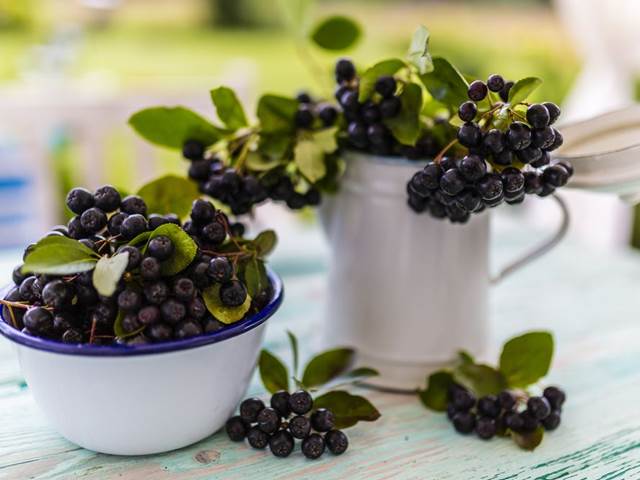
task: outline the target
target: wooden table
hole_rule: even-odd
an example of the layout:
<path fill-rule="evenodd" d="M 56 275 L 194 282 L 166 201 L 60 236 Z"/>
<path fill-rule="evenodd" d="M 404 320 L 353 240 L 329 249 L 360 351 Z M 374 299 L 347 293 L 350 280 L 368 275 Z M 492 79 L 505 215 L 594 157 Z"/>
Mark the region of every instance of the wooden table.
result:
<path fill-rule="evenodd" d="M 230 441 L 221 432 L 188 448 L 166 454 L 137 458 L 109 456 L 81 449 L 58 436 L 38 411 L 21 376 L 10 344 L 0 339 L 0 480 L 50 479 L 153 480 L 322 478 L 326 479 L 451 479 L 495 480 L 518 479 L 640 479 L 640 255 L 632 252 L 597 253 L 575 244 L 565 243 L 550 255 L 494 289 L 491 302 L 496 351 L 504 339 L 532 328 L 548 328 L 555 332 L 557 350 L 549 381 L 563 385 L 569 394 L 560 429 L 547 436 L 535 453 L 520 451 L 508 440 L 496 439 L 487 442 L 456 434 L 443 415 L 427 412 L 413 396 L 373 392 L 365 392 L 384 415 L 377 423 L 363 423 L 348 431 L 351 447 L 343 457 L 324 456 L 320 461 L 307 461 L 299 452 L 284 460 Z M 274 261 L 275 268 L 283 274 L 287 297 L 283 308 L 270 324 L 266 346 L 288 356 L 285 329 L 292 329 L 302 340 L 303 350 L 310 354 L 321 321 L 324 298 L 324 255 L 294 260 L 281 253 Z M 493 250 L 497 261 L 506 259 L 533 237 L 506 221 L 496 229 L 500 247 Z M 6 279 L 17 252 L 0 256 L 0 271 Z M 264 393 L 257 380 L 252 385 L 253 393 Z"/>

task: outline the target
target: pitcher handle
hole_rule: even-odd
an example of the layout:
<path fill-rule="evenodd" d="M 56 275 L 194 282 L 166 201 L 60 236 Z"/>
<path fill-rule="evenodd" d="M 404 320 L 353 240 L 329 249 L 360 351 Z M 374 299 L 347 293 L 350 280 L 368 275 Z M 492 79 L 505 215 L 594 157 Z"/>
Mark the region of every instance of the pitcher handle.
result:
<path fill-rule="evenodd" d="M 553 194 L 553 198 L 561 210 L 562 218 L 561 223 L 553 235 L 543 243 L 510 263 L 501 270 L 494 276 L 490 280 L 491 284 L 497 284 L 505 278 L 529 263 L 537 259 L 547 253 L 557 245 L 565 236 L 568 230 L 570 219 L 569 212 L 566 203 L 560 196 Z"/>

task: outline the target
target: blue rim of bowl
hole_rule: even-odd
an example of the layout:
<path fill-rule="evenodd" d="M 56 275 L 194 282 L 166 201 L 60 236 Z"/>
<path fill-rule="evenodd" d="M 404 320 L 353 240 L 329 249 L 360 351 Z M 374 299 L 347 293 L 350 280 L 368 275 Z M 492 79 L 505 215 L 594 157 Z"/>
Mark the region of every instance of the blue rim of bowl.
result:
<path fill-rule="evenodd" d="M 209 345 L 229 339 L 247 332 L 259 326 L 272 316 L 278 309 L 283 301 L 284 289 L 281 278 L 268 267 L 267 272 L 273 291 L 273 295 L 269 303 L 260 311 L 240 321 L 224 327 L 217 331 L 182 340 L 139 345 L 116 345 L 102 346 L 83 344 L 68 344 L 53 340 L 32 336 L 22 332 L 5 322 L 0 310 L 0 334 L 18 344 L 38 350 L 61 354 L 103 357 L 117 357 L 137 355 L 147 355 L 179 351 Z"/>

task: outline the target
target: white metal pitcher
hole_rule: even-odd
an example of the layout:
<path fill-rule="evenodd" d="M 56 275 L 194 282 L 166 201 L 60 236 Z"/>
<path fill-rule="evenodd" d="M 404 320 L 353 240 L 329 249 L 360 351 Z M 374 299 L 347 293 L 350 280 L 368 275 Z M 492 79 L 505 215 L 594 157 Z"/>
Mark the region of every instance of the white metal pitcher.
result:
<path fill-rule="evenodd" d="M 465 226 L 433 218 L 428 214 L 418 216 L 407 207 L 406 183 L 421 165 L 412 161 L 349 152 L 345 156 L 347 167 L 338 194 L 324 197 L 321 219 L 332 249 L 324 339 L 326 345 L 350 345 L 358 351 L 358 363 L 375 368 L 381 373 L 369 383 L 389 389 L 412 390 L 423 386 L 425 377 L 429 372 L 452 361 L 461 347 L 479 356 L 486 350 L 488 339 L 488 290 L 492 280 L 489 269 L 489 212 L 474 215 Z M 563 208 L 563 223 L 553 238 L 504 269 L 494 280 L 498 280 L 551 248 L 563 237 L 568 225 L 568 213 L 559 197 L 554 197 Z"/>

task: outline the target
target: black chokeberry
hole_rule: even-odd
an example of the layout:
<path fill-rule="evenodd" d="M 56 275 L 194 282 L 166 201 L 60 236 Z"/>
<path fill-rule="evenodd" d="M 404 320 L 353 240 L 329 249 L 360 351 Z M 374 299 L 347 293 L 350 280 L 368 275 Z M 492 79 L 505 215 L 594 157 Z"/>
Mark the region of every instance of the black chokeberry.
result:
<path fill-rule="evenodd" d="M 547 417 L 551 412 L 551 407 L 548 401 L 545 397 L 531 396 L 527 402 L 527 410 L 532 414 L 535 419 L 541 420 Z"/>
<path fill-rule="evenodd" d="M 527 164 L 533 163 L 540 159 L 543 153 L 541 149 L 531 145 L 516 152 L 516 155 L 521 162 Z"/>
<path fill-rule="evenodd" d="M 193 161 L 189 164 L 188 173 L 189 178 L 199 181 L 206 181 L 209 177 L 210 173 L 211 161 L 202 159 L 204 160 L 197 160 Z"/>
<path fill-rule="evenodd" d="M 474 395 L 468 390 L 463 388 L 456 388 L 451 391 L 450 396 L 450 401 L 459 412 L 467 411 L 471 409 L 476 403 L 476 399 Z"/>
<path fill-rule="evenodd" d="M 160 278 L 161 272 L 161 267 L 160 263 L 156 258 L 152 257 L 145 257 L 140 264 L 140 274 L 144 280 L 156 280 Z"/>
<path fill-rule="evenodd" d="M 120 227 L 120 235 L 125 239 L 129 240 L 146 231 L 148 226 L 146 218 L 141 214 L 132 214 L 125 218 Z"/>
<path fill-rule="evenodd" d="M 376 81 L 374 87 L 375 91 L 380 94 L 384 98 L 388 98 L 394 95 L 396 90 L 396 83 L 395 79 L 391 76 L 380 76 Z"/>
<path fill-rule="evenodd" d="M 248 427 L 247 425 L 240 416 L 233 416 L 227 420 L 225 427 L 227 434 L 231 440 L 236 442 L 244 440 L 246 436 L 248 431 Z"/>
<path fill-rule="evenodd" d="M 91 207 L 83 212 L 80 217 L 80 223 L 84 231 L 90 234 L 96 233 L 102 230 L 107 224 L 107 217 L 105 213 L 100 209 L 95 207 Z"/>
<path fill-rule="evenodd" d="M 183 145 L 182 150 L 183 157 L 190 160 L 198 160 L 202 158 L 204 154 L 205 148 L 204 144 L 200 141 L 191 139 L 192 140 L 186 140 Z"/>
<path fill-rule="evenodd" d="M 308 129 L 312 126 L 314 119 L 313 111 L 311 106 L 306 104 L 301 104 L 295 113 L 294 120 L 296 127 L 304 129 Z"/>
<path fill-rule="evenodd" d="M 549 112 L 546 107 L 542 104 L 532 104 L 527 108 L 526 115 L 527 121 L 533 128 L 540 129 L 544 128 L 550 124 L 550 116 Z"/>
<path fill-rule="evenodd" d="M 475 102 L 482 101 L 486 97 L 488 92 L 487 85 L 483 82 L 479 80 L 474 80 L 469 86 L 467 94 L 469 98 Z"/>
<path fill-rule="evenodd" d="M 280 427 L 281 421 L 281 417 L 273 408 L 265 407 L 260 410 L 256 416 L 256 421 L 260 429 L 264 432 L 268 434 L 272 434 L 277 431 Z"/>
<path fill-rule="evenodd" d="M 270 400 L 270 404 L 272 408 L 276 410 L 283 418 L 287 418 L 291 414 L 291 409 L 289 405 L 289 399 L 290 395 L 287 391 L 279 391 L 273 394 Z"/>
<path fill-rule="evenodd" d="M 82 343 L 83 339 L 82 332 L 77 329 L 73 328 L 69 328 L 63 332 L 61 338 L 64 343 Z"/>
<path fill-rule="evenodd" d="M 164 323 L 155 323 L 145 330 L 145 331 L 153 341 L 160 342 L 164 342 L 169 340 L 172 336 L 173 332 L 172 328 L 168 325 Z"/>
<path fill-rule="evenodd" d="M 250 446 L 256 449 L 265 449 L 269 442 L 269 435 L 261 430 L 256 426 L 252 426 L 249 430 L 246 435 L 246 437 Z"/>
<path fill-rule="evenodd" d="M 475 182 L 483 177 L 487 172 L 487 166 L 484 160 L 477 155 L 471 154 L 466 156 L 461 160 L 459 170 L 465 180 L 471 182 Z"/>
<path fill-rule="evenodd" d="M 195 293 L 196 288 L 193 282 L 190 278 L 184 277 L 180 277 L 174 280 L 173 287 L 173 292 L 176 298 L 181 301 L 186 302 L 190 301 L 193 297 Z"/>
<path fill-rule="evenodd" d="M 270 437 L 269 442 L 269 447 L 274 456 L 281 457 L 286 457 L 290 455 L 293 450 L 294 446 L 294 440 L 292 436 L 288 431 L 284 430 L 279 430 Z"/>
<path fill-rule="evenodd" d="M 476 423 L 476 418 L 475 414 L 467 411 L 461 411 L 456 413 L 452 419 L 454 427 L 459 433 L 467 434 L 472 432 L 474 430 Z"/>
<path fill-rule="evenodd" d="M 496 396 L 491 395 L 487 395 L 478 399 L 477 406 L 478 412 L 480 416 L 496 419 L 500 413 L 501 407 Z"/>
<path fill-rule="evenodd" d="M 142 259 L 142 254 L 139 248 L 129 245 L 121 247 L 118 251 L 118 253 L 128 253 L 128 261 L 126 269 L 129 271 L 133 270 L 139 267 L 141 263 Z"/>
<path fill-rule="evenodd" d="M 502 101 L 504 102 L 508 102 L 509 93 L 515 82 L 511 81 L 506 81 L 503 88 L 500 90 L 499 95 Z"/>
<path fill-rule="evenodd" d="M 289 400 L 289 406 L 291 411 L 299 415 L 303 415 L 307 413 L 312 409 L 313 405 L 313 400 L 311 396 L 307 391 L 303 390 L 298 390 L 290 395 Z"/>
<path fill-rule="evenodd" d="M 148 229 L 151 231 L 155 230 L 155 229 L 164 224 L 170 223 L 169 222 L 167 218 L 161 215 L 157 214 L 151 214 L 148 218 Z"/>
<path fill-rule="evenodd" d="M 566 399 L 566 395 L 563 390 L 554 386 L 550 386 L 545 388 L 542 395 L 546 398 L 553 410 L 559 410 L 563 405 Z"/>
<path fill-rule="evenodd" d="M 288 427 L 290 432 L 295 438 L 302 439 L 308 436 L 311 430 L 311 424 L 310 420 L 306 416 L 298 415 L 291 418 L 288 423 Z"/>
<path fill-rule="evenodd" d="M 509 144 L 513 150 L 521 150 L 527 147 L 531 144 L 531 130 L 529 126 L 522 122 L 513 122 L 509 127 L 507 134 L 507 140 Z"/>
<path fill-rule="evenodd" d="M 124 221 L 128 216 L 128 214 L 121 212 L 117 212 L 110 217 L 107 224 L 107 229 L 110 235 L 113 236 L 120 235 L 121 231 L 120 232 L 121 226 Z"/>
<path fill-rule="evenodd" d="M 338 60 L 335 67 L 335 71 L 336 81 L 339 83 L 346 82 L 350 81 L 354 79 L 356 74 L 356 70 L 354 64 L 348 59 L 343 58 Z"/>
<path fill-rule="evenodd" d="M 383 99 L 379 105 L 381 116 L 384 118 L 392 118 L 398 115 L 402 107 L 401 101 L 398 97 L 392 96 L 393 97 Z"/>
<path fill-rule="evenodd" d="M 513 410 L 516 404 L 516 400 L 512 393 L 504 389 L 498 396 L 498 401 L 501 409 L 505 411 L 509 411 Z"/>
<path fill-rule="evenodd" d="M 334 428 L 335 422 L 335 417 L 333 413 L 329 410 L 324 408 L 320 408 L 315 411 L 311 416 L 311 424 L 314 429 L 319 432 L 326 432 Z"/>
<path fill-rule="evenodd" d="M 142 198 L 136 195 L 129 195 L 122 200 L 120 207 L 121 211 L 122 211 L 130 215 L 138 214 L 142 215 L 146 215 L 147 208 L 146 204 Z"/>
<path fill-rule="evenodd" d="M 38 301 L 41 298 L 38 292 L 34 291 L 34 285 L 36 281 L 36 276 L 29 276 L 24 279 L 20 285 L 19 290 L 19 294 L 22 300 L 31 303 Z"/>
<path fill-rule="evenodd" d="M 128 288 L 126 288 L 118 295 L 117 300 L 118 306 L 121 310 L 126 311 L 138 311 L 142 303 L 142 299 L 140 294 L 136 291 Z"/>
<path fill-rule="evenodd" d="M 95 201 L 93 194 L 88 190 L 80 187 L 72 189 L 67 195 L 66 202 L 67 207 L 75 214 L 80 215 L 94 205 Z"/>
<path fill-rule="evenodd" d="M 175 325 L 183 319 L 186 315 L 186 308 L 183 303 L 180 302 L 173 298 L 169 298 L 160 305 L 160 309 L 161 315 L 163 320 L 169 324 Z"/>
<path fill-rule="evenodd" d="M 201 233 L 202 237 L 207 241 L 215 245 L 218 245 L 225 241 L 226 236 L 226 232 L 224 226 L 220 222 L 216 221 L 212 221 L 203 227 Z"/>
<path fill-rule="evenodd" d="M 121 202 L 121 198 L 120 194 L 116 188 L 110 185 L 105 185 L 100 187 L 94 192 L 95 206 L 105 212 L 109 213 L 118 209 Z"/>
<path fill-rule="evenodd" d="M 249 423 L 254 423 L 257 421 L 257 417 L 260 411 L 265 408 L 264 403 L 259 398 L 253 397 L 242 401 L 239 409 L 241 418 Z"/>
<path fill-rule="evenodd" d="M 243 304 L 247 297 L 247 291 L 245 286 L 239 280 L 232 280 L 221 285 L 219 292 L 221 302 L 228 307 L 237 307 Z"/>
<path fill-rule="evenodd" d="M 168 237 L 164 235 L 159 235 L 150 239 L 147 248 L 147 253 L 151 256 L 161 261 L 170 258 L 174 251 L 174 245 L 172 240 Z"/>
<path fill-rule="evenodd" d="M 524 176 L 521 171 L 513 167 L 509 167 L 504 169 L 501 173 L 505 193 L 509 193 L 518 192 L 523 189 L 525 181 Z"/>
<path fill-rule="evenodd" d="M 475 117 L 477 113 L 477 107 L 474 101 L 466 101 L 459 106 L 458 111 L 458 115 L 461 120 L 465 122 L 471 122 Z"/>
<path fill-rule="evenodd" d="M 471 148 L 475 147 L 479 145 L 482 139 L 482 133 L 479 127 L 476 123 L 472 122 L 465 122 L 458 130 L 457 137 L 459 141 L 462 145 L 466 147 Z"/>
<path fill-rule="evenodd" d="M 203 329 L 205 333 L 209 333 L 214 332 L 221 329 L 225 327 L 225 324 L 214 318 L 208 315 L 203 322 Z"/>
<path fill-rule="evenodd" d="M 208 265 L 207 270 L 208 275 L 215 281 L 220 283 L 224 283 L 228 282 L 232 279 L 233 273 L 233 267 L 230 261 L 225 257 L 216 257 L 212 258 Z"/>
<path fill-rule="evenodd" d="M 331 430 L 325 434 L 324 438 L 327 447 L 330 452 L 335 455 L 339 455 L 343 453 L 347 450 L 349 442 L 348 441 L 348 437 L 340 430 Z"/>
<path fill-rule="evenodd" d="M 301 445 L 301 449 L 305 457 L 312 459 L 317 459 L 324 453 L 325 449 L 325 439 L 320 435 L 315 433 L 310 435 L 303 440 Z"/>
<path fill-rule="evenodd" d="M 541 420 L 542 425 L 546 431 L 550 431 L 554 430 L 560 425 L 561 421 L 561 416 L 559 411 L 555 410 L 550 412 L 548 416 Z"/>
<path fill-rule="evenodd" d="M 31 332 L 36 335 L 48 335 L 53 329 L 53 316 L 50 311 L 42 307 L 32 307 L 27 310 L 23 318 L 24 326 Z"/>
<path fill-rule="evenodd" d="M 139 321 L 137 315 L 134 313 L 128 313 L 123 316 L 122 321 L 122 326 L 123 330 L 127 333 L 132 333 L 140 329 L 142 325 Z"/>
<path fill-rule="evenodd" d="M 544 102 L 542 105 L 546 108 L 549 114 L 549 125 L 554 124 L 558 118 L 560 116 L 561 112 L 560 108 L 555 104 L 551 102 Z"/>
<path fill-rule="evenodd" d="M 160 321 L 161 314 L 160 310 L 157 306 L 153 305 L 149 305 L 140 309 L 138 313 L 138 319 L 142 325 L 151 325 L 156 323 Z"/>
<path fill-rule="evenodd" d="M 542 192 L 543 186 L 542 176 L 538 172 L 534 171 L 528 171 L 524 172 L 525 186 L 525 194 L 538 194 Z"/>
<path fill-rule="evenodd" d="M 524 420 L 520 414 L 514 411 L 509 411 L 505 413 L 503 420 L 505 427 L 511 430 L 516 432 L 520 432 L 523 428 L 524 424 Z"/>
<path fill-rule="evenodd" d="M 450 169 L 443 174 L 440 180 L 440 187 L 443 192 L 448 195 L 453 196 L 459 193 L 464 189 L 465 185 L 465 180 L 457 169 Z"/>
<path fill-rule="evenodd" d="M 493 418 L 479 416 L 476 422 L 475 429 L 477 435 L 482 439 L 490 439 L 496 434 L 497 430 L 496 420 Z"/>
<path fill-rule="evenodd" d="M 570 162 L 566 161 L 560 161 L 556 164 L 564 168 L 570 176 L 572 176 L 574 172 L 574 170 L 573 166 Z"/>
<path fill-rule="evenodd" d="M 169 289 L 165 282 L 161 281 L 157 281 L 144 285 L 144 295 L 147 301 L 152 304 L 159 305 L 164 302 L 167 298 L 169 293 Z"/>
<path fill-rule="evenodd" d="M 327 127 L 334 125 L 337 119 L 338 115 L 336 108 L 331 105 L 323 105 L 319 108 L 318 115 L 324 126 Z"/>
<path fill-rule="evenodd" d="M 569 174 L 562 165 L 556 164 L 557 165 L 552 165 L 544 169 L 542 176 L 544 182 L 553 186 L 554 187 L 560 187 L 565 186 L 569 179 Z"/>
<path fill-rule="evenodd" d="M 369 103 L 365 105 L 362 109 L 362 118 L 366 124 L 371 125 L 376 123 L 380 121 L 381 117 L 381 113 L 378 105 L 369 102 Z"/>
<path fill-rule="evenodd" d="M 368 144 L 367 129 L 365 125 L 359 122 L 350 122 L 347 128 L 347 132 L 349 140 L 355 147 L 360 148 L 365 148 Z"/>
<path fill-rule="evenodd" d="M 190 338 L 199 335 L 203 334 L 203 329 L 199 322 L 193 319 L 188 318 L 181 321 L 175 326 L 174 331 L 174 337 L 178 339 Z"/>
<path fill-rule="evenodd" d="M 73 296 L 72 287 L 62 280 L 53 280 L 45 285 L 42 291 L 42 299 L 45 304 L 56 309 L 60 309 L 71 303 L 72 297 Z"/>
<path fill-rule="evenodd" d="M 536 147 L 543 149 L 547 149 L 552 145 L 555 140 L 555 130 L 551 127 L 547 126 L 542 128 L 537 128 L 532 131 L 531 144 Z"/>
<path fill-rule="evenodd" d="M 493 74 L 488 77 L 487 84 L 488 89 L 493 92 L 499 92 L 505 87 L 505 82 L 502 76 L 498 74 Z"/>

